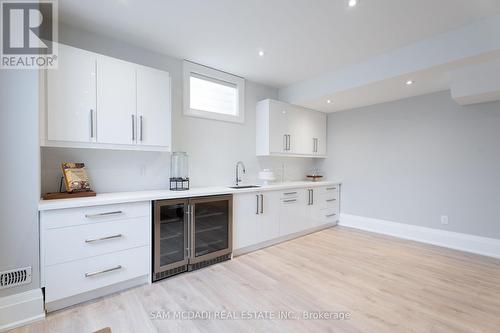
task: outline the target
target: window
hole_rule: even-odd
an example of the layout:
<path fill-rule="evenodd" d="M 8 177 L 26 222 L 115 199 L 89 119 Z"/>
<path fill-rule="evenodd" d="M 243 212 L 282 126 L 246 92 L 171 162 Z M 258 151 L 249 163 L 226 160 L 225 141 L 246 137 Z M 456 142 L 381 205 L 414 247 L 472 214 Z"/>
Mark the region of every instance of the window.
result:
<path fill-rule="evenodd" d="M 239 77 L 186 61 L 184 61 L 184 114 L 190 116 L 233 122 L 244 123 L 244 79 Z"/>

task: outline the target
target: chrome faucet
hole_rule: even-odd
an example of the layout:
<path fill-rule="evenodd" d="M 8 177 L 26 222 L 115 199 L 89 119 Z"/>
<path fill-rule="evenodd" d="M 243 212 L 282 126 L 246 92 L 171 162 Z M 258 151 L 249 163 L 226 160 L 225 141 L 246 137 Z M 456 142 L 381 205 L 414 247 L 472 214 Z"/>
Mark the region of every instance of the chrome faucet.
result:
<path fill-rule="evenodd" d="M 242 161 L 238 161 L 236 164 L 236 178 L 235 185 L 238 186 L 239 186 L 239 183 L 243 180 L 240 178 L 239 171 L 239 167 L 241 164 L 243 174 L 247 173 L 246 172 L 246 169 L 244 163 Z"/>

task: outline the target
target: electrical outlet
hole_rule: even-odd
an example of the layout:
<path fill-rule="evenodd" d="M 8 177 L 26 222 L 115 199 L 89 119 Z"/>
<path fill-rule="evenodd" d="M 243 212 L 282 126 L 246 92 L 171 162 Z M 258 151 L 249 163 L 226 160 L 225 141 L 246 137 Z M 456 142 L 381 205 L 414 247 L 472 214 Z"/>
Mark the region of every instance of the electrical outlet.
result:
<path fill-rule="evenodd" d="M 449 219 L 448 216 L 444 215 L 442 215 L 441 218 L 441 224 L 446 225 L 450 224 L 449 223 Z"/>

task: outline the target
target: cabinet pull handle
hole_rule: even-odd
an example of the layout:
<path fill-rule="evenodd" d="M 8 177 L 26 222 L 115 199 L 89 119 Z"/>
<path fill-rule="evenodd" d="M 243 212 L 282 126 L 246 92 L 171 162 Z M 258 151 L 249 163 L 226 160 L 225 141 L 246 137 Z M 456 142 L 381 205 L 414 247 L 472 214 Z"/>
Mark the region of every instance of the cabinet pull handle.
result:
<path fill-rule="evenodd" d="M 326 215 L 327 218 L 332 217 L 337 215 L 334 213 L 332 214 Z"/>
<path fill-rule="evenodd" d="M 256 213 L 258 216 L 259 212 L 259 195 L 256 195 Z"/>
<path fill-rule="evenodd" d="M 297 194 L 297 192 L 285 192 L 284 195 L 290 195 Z"/>
<path fill-rule="evenodd" d="M 311 205 L 314 205 L 314 190 L 313 189 L 309 190 L 311 191 Z"/>
<path fill-rule="evenodd" d="M 113 212 L 109 212 L 94 214 L 85 214 L 85 218 L 93 218 L 100 217 L 111 216 L 116 215 L 123 214 L 123 211 L 111 211 Z"/>
<path fill-rule="evenodd" d="M 287 145 L 288 139 L 288 138 L 286 134 L 284 134 L 283 139 L 283 150 L 286 151 L 287 151 L 288 143 Z"/>
<path fill-rule="evenodd" d="M 288 200 L 284 200 L 282 201 L 288 203 L 291 202 L 295 202 L 298 200 L 294 199 L 290 199 Z"/>
<path fill-rule="evenodd" d="M 123 235 L 121 234 L 117 234 L 115 235 L 107 236 L 99 238 L 92 239 L 88 239 L 84 241 L 87 243 L 92 243 L 101 241 L 110 240 L 123 237 Z"/>
<path fill-rule="evenodd" d="M 135 141 L 135 115 L 131 115 L 132 123 L 132 141 Z"/>
<path fill-rule="evenodd" d="M 287 135 L 288 137 L 288 143 L 287 150 L 290 151 L 291 149 L 291 135 Z"/>
<path fill-rule="evenodd" d="M 143 117 L 141 114 L 140 119 L 140 141 L 143 141 Z"/>
<path fill-rule="evenodd" d="M 336 201 L 335 197 L 334 199 L 329 199 L 325 201 L 330 202 Z"/>
<path fill-rule="evenodd" d="M 260 212 L 262 215 L 264 211 L 263 208 L 263 196 L 261 193 L 260 198 Z"/>
<path fill-rule="evenodd" d="M 85 273 L 85 277 L 90 277 L 98 275 L 109 272 L 115 271 L 123 268 L 121 265 L 117 265 L 117 266 L 110 268 L 98 271 L 93 272 Z"/>
<path fill-rule="evenodd" d="M 330 188 L 326 188 L 326 190 L 335 190 L 338 188 L 336 187 L 328 187 Z"/>
<path fill-rule="evenodd" d="M 90 137 L 93 138 L 94 138 L 94 110 L 92 109 L 90 109 Z"/>
<path fill-rule="evenodd" d="M 308 205 L 311 205 L 311 189 L 308 189 Z"/>

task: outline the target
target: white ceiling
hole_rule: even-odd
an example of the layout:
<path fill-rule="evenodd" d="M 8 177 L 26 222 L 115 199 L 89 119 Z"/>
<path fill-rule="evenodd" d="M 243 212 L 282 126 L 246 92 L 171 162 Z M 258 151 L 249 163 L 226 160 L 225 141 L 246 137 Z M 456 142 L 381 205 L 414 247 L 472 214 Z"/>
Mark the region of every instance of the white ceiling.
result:
<path fill-rule="evenodd" d="M 150 50 L 199 63 L 239 75 L 251 80 L 277 87 L 283 87 L 361 62 L 386 52 L 487 17 L 500 13 L 500 0 L 361 0 L 358 7 L 347 8 L 347 0 L 189 0 L 84 0 L 59 0 L 60 20 L 70 25 L 127 42 Z M 259 49 L 267 53 L 262 58 L 258 56 Z"/>

